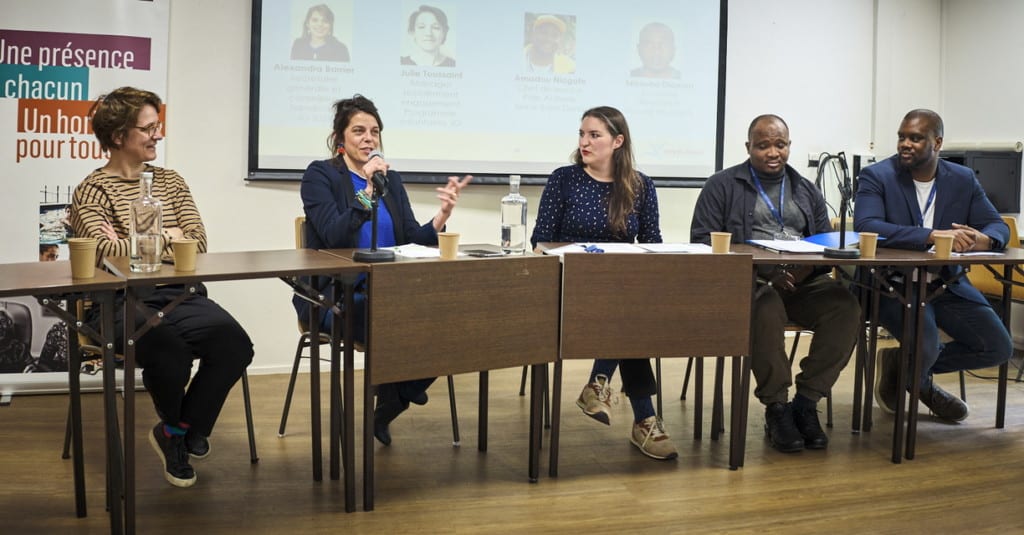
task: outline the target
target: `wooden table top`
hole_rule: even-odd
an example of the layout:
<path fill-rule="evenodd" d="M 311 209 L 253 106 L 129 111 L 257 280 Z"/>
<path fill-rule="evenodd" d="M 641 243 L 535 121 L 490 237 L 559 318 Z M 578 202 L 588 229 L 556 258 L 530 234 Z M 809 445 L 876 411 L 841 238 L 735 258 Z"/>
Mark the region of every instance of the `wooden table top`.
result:
<path fill-rule="evenodd" d="M 967 265 L 990 264 L 1000 265 L 1024 263 L 1024 249 L 1016 248 L 1009 248 L 998 253 L 966 256 L 954 256 L 949 259 L 937 259 L 934 254 L 924 251 L 878 247 L 875 258 L 854 258 L 850 259 L 828 258 L 821 254 L 791 253 L 776 253 L 763 248 L 747 244 L 733 244 L 730 249 L 733 253 L 753 255 L 753 264 L 792 264 L 815 265 L 875 265 L 880 266 L 899 265 L 927 266 L 956 264 Z"/>
<path fill-rule="evenodd" d="M 59 294 L 73 292 L 117 290 L 125 286 L 124 279 L 97 269 L 95 277 L 88 279 L 72 279 L 70 261 L 38 262 L 0 264 L 0 297 L 34 295 Z"/>
<path fill-rule="evenodd" d="M 201 281 L 240 280 L 279 277 L 365 273 L 368 265 L 309 249 L 288 249 L 284 250 L 206 253 L 198 255 L 195 272 L 177 272 L 171 264 L 164 264 L 159 272 L 139 273 L 130 271 L 128 257 L 107 257 L 104 263 L 111 272 L 126 279 L 129 286 L 164 284 L 177 284 Z"/>

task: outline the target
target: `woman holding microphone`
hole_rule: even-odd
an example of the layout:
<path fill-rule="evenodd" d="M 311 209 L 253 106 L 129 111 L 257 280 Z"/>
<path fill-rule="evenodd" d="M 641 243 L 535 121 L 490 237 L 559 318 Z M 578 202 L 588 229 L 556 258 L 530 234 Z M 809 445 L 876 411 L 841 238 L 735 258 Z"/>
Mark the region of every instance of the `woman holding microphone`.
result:
<path fill-rule="evenodd" d="M 451 175 L 444 186 L 436 188 L 441 207 L 427 224 L 420 225 L 416 220 L 400 175 L 391 169 L 380 153 L 382 122 L 376 106 L 364 96 L 358 94 L 353 97 L 336 101 L 332 132 L 328 139 L 333 158 L 311 162 L 303 176 L 300 191 L 307 223 L 306 247 L 316 249 L 347 248 L 370 248 L 371 240 L 370 206 L 374 193 L 374 174 L 380 173 L 387 178 L 387 192 L 382 196 L 377 215 L 378 233 L 378 246 L 383 247 L 413 243 L 423 245 L 437 245 L 437 232 L 443 230 L 458 200 L 460 192 L 472 180 L 471 175 L 460 178 Z M 389 424 L 412 403 L 423 405 L 427 402 L 426 390 L 435 377 L 378 385 L 373 434 L 383 445 L 391 444 Z M 366 322 L 365 307 L 365 293 L 356 293 L 354 316 L 356 326 L 355 339 L 363 343 Z M 310 303 L 295 296 L 293 302 L 301 322 L 309 319 Z M 330 330 L 333 315 L 323 311 L 321 318 L 321 329 Z"/>

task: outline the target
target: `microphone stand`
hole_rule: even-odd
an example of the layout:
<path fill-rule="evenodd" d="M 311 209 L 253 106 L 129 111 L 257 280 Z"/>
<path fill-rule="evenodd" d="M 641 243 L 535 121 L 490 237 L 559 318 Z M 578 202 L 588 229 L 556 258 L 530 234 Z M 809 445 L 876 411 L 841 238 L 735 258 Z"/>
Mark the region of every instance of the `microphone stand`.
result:
<path fill-rule="evenodd" d="M 829 258 L 851 259 L 860 258 L 860 253 L 859 249 L 846 249 L 846 222 L 849 203 L 852 195 L 852 191 L 848 169 L 844 153 L 840 152 L 837 156 L 831 157 L 839 159 L 843 175 L 842 183 L 839 188 L 841 196 L 840 215 L 839 248 L 826 248 L 822 255 Z"/>
<path fill-rule="evenodd" d="M 354 252 L 353 256 L 353 260 L 360 262 L 372 263 L 385 262 L 391 262 L 395 261 L 395 255 L 393 251 L 389 250 L 382 250 L 378 249 L 378 225 L 377 221 L 378 207 L 381 196 L 379 192 L 379 188 L 374 187 L 371 199 L 371 247 L 369 250 L 365 249 L 361 249 Z"/>

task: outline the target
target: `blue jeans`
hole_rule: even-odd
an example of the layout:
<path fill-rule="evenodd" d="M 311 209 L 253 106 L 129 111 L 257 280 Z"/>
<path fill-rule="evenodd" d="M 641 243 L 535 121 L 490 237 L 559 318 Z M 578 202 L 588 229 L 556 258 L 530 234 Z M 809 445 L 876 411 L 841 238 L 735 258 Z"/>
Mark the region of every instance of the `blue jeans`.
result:
<path fill-rule="evenodd" d="M 656 382 L 649 359 L 595 359 L 590 376 L 589 382 L 594 382 L 598 374 L 605 375 L 610 381 L 616 369 L 620 370 L 623 387 L 623 391 L 629 399 L 634 413 L 634 422 L 640 422 L 647 418 L 656 415 L 651 398 L 656 392 L 657 387 Z"/>
<path fill-rule="evenodd" d="M 930 387 L 932 374 L 998 366 L 1009 360 L 1013 352 L 1012 339 L 999 317 L 990 305 L 975 302 L 959 296 L 947 290 L 937 296 L 925 306 L 923 335 L 921 341 L 922 374 L 921 381 L 922 391 Z M 883 296 L 880 300 L 879 321 L 896 339 L 903 340 L 903 312 L 905 308 L 897 299 Z M 943 345 L 939 339 L 939 328 L 952 338 L 951 342 Z M 914 302 L 918 300 L 915 289 Z"/>

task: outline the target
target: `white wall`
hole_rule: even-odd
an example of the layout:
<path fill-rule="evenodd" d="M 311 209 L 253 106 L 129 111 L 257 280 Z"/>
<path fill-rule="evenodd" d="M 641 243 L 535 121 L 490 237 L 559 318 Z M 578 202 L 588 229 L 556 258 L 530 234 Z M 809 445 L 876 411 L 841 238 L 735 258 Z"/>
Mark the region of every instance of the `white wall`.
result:
<path fill-rule="evenodd" d="M 970 2 L 949 0 L 943 3 L 943 37 L 942 44 L 943 68 L 941 77 L 943 92 L 940 112 L 945 122 L 945 142 L 1000 142 L 1024 140 L 1024 101 L 1021 97 L 1024 77 L 1021 60 L 1024 55 L 1024 35 L 1019 28 L 1024 16 L 1024 3 L 1017 0 L 974 0 Z M 1015 345 L 1024 347 L 1024 306 L 1013 305 L 1012 319 Z M 1020 214 L 1016 214 L 1018 219 L 1018 228 L 1022 228 Z"/>
<path fill-rule="evenodd" d="M 942 113 L 940 103 L 941 87 L 940 78 L 941 54 L 941 5 L 937 0 L 875 0 L 877 7 L 877 37 L 875 103 L 873 135 L 874 150 L 879 160 L 895 153 L 899 123 L 908 110 L 918 108 L 930 108 Z"/>
<path fill-rule="evenodd" d="M 772 113 L 782 116 L 789 125 L 792 144 L 789 163 L 813 181 L 817 170 L 806 167 L 809 153 L 845 151 L 852 163 L 852 153 L 868 153 L 871 136 L 870 124 L 872 25 L 872 3 L 865 1 L 844 1 L 784 0 L 767 3 L 750 0 L 730 0 L 729 7 L 725 158 L 724 165 L 728 167 L 747 158 L 744 146 L 750 121 L 759 114 Z M 838 210 L 839 196 L 833 186 L 826 190 L 826 199 Z"/>

